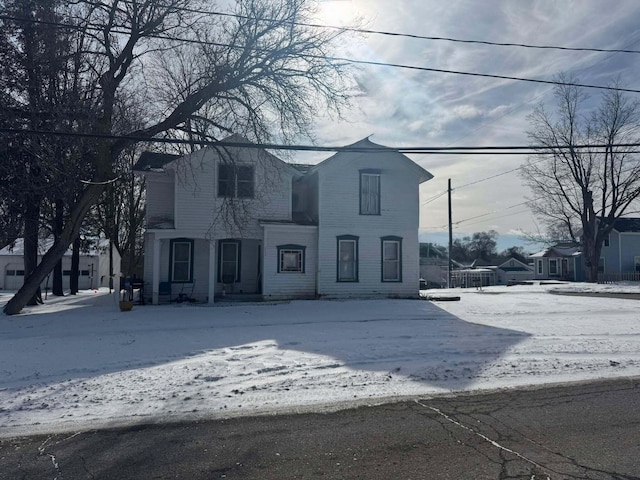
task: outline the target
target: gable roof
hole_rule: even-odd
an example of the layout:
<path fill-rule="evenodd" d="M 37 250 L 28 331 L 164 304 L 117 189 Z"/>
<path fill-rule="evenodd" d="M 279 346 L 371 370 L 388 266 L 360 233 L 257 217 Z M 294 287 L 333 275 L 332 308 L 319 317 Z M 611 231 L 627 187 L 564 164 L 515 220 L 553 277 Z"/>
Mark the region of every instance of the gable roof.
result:
<path fill-rule="evenodd" d="M 151 171 L 162 170 L 164 166 L 179 157 L 179 155 L 146 151 L 143 151 L 138 160 L 133 167 L 133 171 Z"/>
<path fill-rule="evenodd" d="M 396 153 L 401 162 L 410 168 L 414 170 L 418 177 L 420 184 L 434 177 L 433 175 L 403 154 L 396 149 L 371 142 L 367 136 L 361 140 L 350 145 L 343 147 L 349 150 L 342 150 L 325 160 L 309 169 L 307 174 L 312 174 L 342 159 L 347 156 L 355 154 L 363 155 L 383 152 Z"/>
<path fill-rule="evenodd" d="M 519 271 L 531 271 L 531 269 L 528 265 L 513 257 L 510 257 L 498 265 L 498 268 L 504 271 L 512 271 L 510 272 Z M 514 262 L 512 267 L 511 262 Z"/>
<path fill-rule="evenodd" d="M 531 258 L 554 257 L 574 257 L 582 255 L 579 247 L 574 245 L 557 245 L 548 247 L 541 251 L 536 253 L 529 256 Z"/>
<path fill-rule="evenodd" d="M 626 217 L 622 218 L 618 218 L 614 224 L 614 229 L 620 233 L 631 232 L 640 232 L 640 218 L 636 217 Z"/>

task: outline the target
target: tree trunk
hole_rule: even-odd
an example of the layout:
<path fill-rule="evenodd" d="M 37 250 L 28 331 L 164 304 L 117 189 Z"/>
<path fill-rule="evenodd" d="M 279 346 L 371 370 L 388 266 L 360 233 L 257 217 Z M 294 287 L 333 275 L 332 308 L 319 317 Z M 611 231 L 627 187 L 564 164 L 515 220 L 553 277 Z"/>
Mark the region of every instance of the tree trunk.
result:
<path fill-rule="evenodd" d="M 71 260 L 70 283 L 70 294 L 73 295 L 77 294 L 79 289 L 78 282 L 79 284 L 79 268 L 80 246 L 80 238 L 78 235 L 73 242 L 72 256 Z"/>
<path fill-rule="evenodd" d="M 25 209 L 24 234 L 24 282 L 26 282 L 31 274 L 36 268 L 38 264 L 38 244 L 39 220 L 40 202 L 39 198 L 33 197 L 29 199 Z M 31 305 L 36 305 L 42 302 L 40 291 L 40 284 L 38 283 L 37 289 L 28 298 L 26 304 Z"/>
<path fill-rule="evenodd" d="M 64 296 L 63 283 L 63 278 L 62 259 L 61 257 L 54 267 L 53 272 L 52 294 L 58 296 Z M 57 242 L 62 232 L 63 224 L 63 214 L 64 206 L 61 199 L 56 199 L 55 204 L 54 222 L 53 229 L 56 242 Z"/>
<path fill-rule="evenodd" d="M 71 212 L 64 230 L 61 235 L 54 243 L 54 244 L 44 256 L 41 261 L 16 294 L 8 301 L 3 310 L 5 314 L 10 315 L 18 314 L 27 303 L 27 302 L 37 291 L 40 284 L 52 270 L 56 262 L 62 258 L 73 238 L 78 236 L 83 220 L 91 206 L 98 200 L 104 188 L 102 184 L 93 184 L 88 186 L 81 196 Z"/>

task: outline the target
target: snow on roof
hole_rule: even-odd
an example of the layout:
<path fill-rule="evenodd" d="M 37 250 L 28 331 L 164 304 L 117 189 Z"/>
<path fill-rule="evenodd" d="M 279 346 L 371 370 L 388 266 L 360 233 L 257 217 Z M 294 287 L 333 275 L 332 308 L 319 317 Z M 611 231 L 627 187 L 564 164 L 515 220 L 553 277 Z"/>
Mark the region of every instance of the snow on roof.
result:
<path fill-rule="evenodd" d="M 24 256 L 24 238 L 18 238 L 13 243 L 6 246 L 0 250 L 0 256 Z M 109 244 L 109 240 L 102 238 L 98 239 L 92 238 L 92 244 L 89 248 L 81 249 L 81 255 L 99 255 L 98 249 L 108 248 Z M 41 255 L 47 252 L 52 246 L 54 241 L 53 237 L 48 237 L 44 239 L 39 239 L 38 252 Z M 67 256 L 72 256 L 72 250 L 70 246 L 64 255 Z M 98 247 L 97 249 L 95 243 L 97 241 Z"/>
<path fill-rule="evenodd" d="M 578 246 L 567 247 L 559 246 L 552 246 L 546 248 L 543 250 L 534 254 L 529 256 L 533 258 L 552 257 L 573 257 L 583 255 Z"/>

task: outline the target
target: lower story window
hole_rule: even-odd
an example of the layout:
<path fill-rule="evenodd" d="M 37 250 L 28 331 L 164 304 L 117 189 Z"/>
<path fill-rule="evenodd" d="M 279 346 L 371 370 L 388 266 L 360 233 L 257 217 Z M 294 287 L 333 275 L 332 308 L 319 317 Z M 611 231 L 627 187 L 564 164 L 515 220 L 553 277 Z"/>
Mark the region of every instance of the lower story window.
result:
<path fill-rule="evenodd" d="M 557 259 L 550 259 L 549 262 L 549 275 L 558 275 L 558 263 Z"/>
<path fill-rule="evenodd" d="M 277 247 L 278 253 L 278 273 L 304 273 L 305 250 L 306 246 L 288 244 L 290 245 L 281 245 Z"/>
<path fill-rule="evenodd" d="M 171 282 L 182 283 L 193 281 L 193 240 L 185 239 L 177 239 L 175 240 L 171 240 L 171 257 L 170 266 L 171 270 L 170 275 Z"/>
<path fill-rule="evenodd" d="M 227 284 L 240 282 L 241 248 L 241 242 L 238 240 L 221 240 L 219 243 L 219 253 L 218 262 L 219 266 L 218 273 L 218 281 Z"/>
<path fill-rule="evenodd" d="M 337 267 L 337 282 L 358 282 L 358 237 L 350 235 L 345 235 L 337 237 L 337 252 L 338 256 Z"/>
<path fill-rule="evenodd" d="M 401 237 L 390 236 L 381 238 L 382 246 L 382 282 L 402 282 L 402 275 L 401 260 L 402 256 L 401 251 L 402 241 Z"/>

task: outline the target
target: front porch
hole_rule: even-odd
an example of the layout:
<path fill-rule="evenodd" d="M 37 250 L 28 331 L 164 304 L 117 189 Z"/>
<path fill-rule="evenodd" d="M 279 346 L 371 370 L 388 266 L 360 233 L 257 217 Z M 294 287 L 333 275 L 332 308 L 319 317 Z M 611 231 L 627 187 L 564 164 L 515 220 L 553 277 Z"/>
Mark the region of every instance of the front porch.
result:
<path fill-rule="evenodd" d="M 260 296 L 262 292 L 263 244 L 261 239 L 207 239 L 193 235 L 175 236 L 166 231 L 148 233 L 149 237 L 146 242 L 147 250 L 145 257 L 145 278 L 151 279 L 146 287 L 150 293 L 146 297 L 154 304 L 178 301 L 191 301 L 200 303 L 211 304 L 220 299 L 243 295 Z"/>

